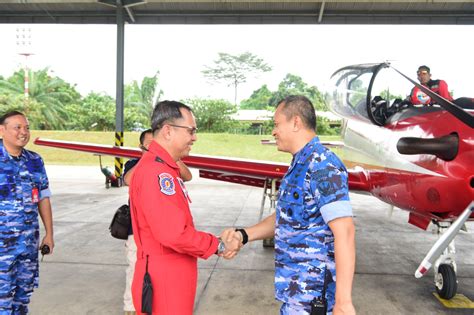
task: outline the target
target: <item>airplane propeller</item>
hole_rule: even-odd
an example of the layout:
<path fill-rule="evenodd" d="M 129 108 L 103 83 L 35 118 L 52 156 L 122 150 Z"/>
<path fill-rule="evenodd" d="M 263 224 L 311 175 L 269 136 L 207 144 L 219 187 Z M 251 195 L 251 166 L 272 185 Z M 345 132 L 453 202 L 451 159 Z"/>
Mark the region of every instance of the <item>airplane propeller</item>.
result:
<path fill-rule="evenodd" d="M 469 127 L 474 128 L 474 117 L 469 113 L 459 106 L 448 100 L 442 97 L 428 88 L 418 83 L 395 68 L 389 64 L 386 64 L 389 66 L 405 78 L 412 83 L 426 94 L 436 101 L 442 107 L 447 111 L 453 115 Z"/>

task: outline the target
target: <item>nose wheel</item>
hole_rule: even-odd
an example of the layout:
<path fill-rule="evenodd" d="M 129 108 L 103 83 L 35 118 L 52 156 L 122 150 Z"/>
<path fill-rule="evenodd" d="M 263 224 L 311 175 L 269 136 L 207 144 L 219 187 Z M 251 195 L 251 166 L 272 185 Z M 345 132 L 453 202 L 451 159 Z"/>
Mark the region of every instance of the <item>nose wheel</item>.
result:
<path fill-rule="evenodd" d="M 438 272 L 435 276 L 435 282 L 436 290 L 440 297 L 444 299 L 450 299 L 456 295 L 457 289 L 457 280 L 456 273 L 452 265 L 448 264 L 441 264 L 438 269 Z"/>

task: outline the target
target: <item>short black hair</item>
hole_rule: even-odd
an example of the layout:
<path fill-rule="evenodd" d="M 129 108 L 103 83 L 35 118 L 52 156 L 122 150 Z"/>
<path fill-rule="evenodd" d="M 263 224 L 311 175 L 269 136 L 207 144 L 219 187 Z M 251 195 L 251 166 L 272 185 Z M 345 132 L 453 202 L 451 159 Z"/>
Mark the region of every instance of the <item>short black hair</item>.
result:
<path fill-rule="evenodd" d="M 307 129 L 316 130 L 316 116 L 314 107 L 311 101 L 307 97 L 300 95 L 290 95 L 285 98 L 278 103 L 278 106 L 282 106 L 282 111 L 288 119 L 290 119 L 295 116 L 299 116 Z"/>
<path fill-rule="evenodd" d="M 143 131 L 142 131 L 139 138 L 140 144 L 143 145 L 144 139 L 147 133 L 148 135 L 148 133 L 152 134 L 152 130 L 151 129 L 147 129 Z"/>
<path fill-rule="evenodd" d="M 15 110 L 14 111 L 10 111 L 1 116 L 0 117 L 0 125 L 6 124 L 5 123 L 5 121 L 9 118 L 15 116 L 20 115 L 24 117 L 26 117 L 23 113 Z"/>
<path fill-rule="evenodd" d="M 151 128 L 153 133 L 158 130 L 162 128 L 164 124 L 173 122 L 184 117 L 179 109 L 185 109 L 192 113 L 192 109 L 188 106 L 180 102 L 175 101 L 171 101 L 165 100 L 166 101 L 161 101 L 156 104 L 153 111 L 151 121 Z"/>
<path fill-rule="evenodd" d="M 429 74 L 430 72 L 430 68 L 428 66 L 424 65 L 420 66 L 419 65 L 418 71 L 422 71 L 424 70 L 428 72 Z"/>

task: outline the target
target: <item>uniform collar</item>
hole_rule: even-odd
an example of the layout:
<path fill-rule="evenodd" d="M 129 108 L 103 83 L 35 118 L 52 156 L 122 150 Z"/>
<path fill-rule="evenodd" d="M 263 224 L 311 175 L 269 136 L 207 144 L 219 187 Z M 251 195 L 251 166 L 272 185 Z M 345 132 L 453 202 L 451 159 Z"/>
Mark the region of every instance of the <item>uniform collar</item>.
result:
<path fill-rule="evenodd" d="M 152 154 L 155 158 L 157 157 L 167 164 L 169 166 L 176 169 L 180 169 L 179 168 L 174 160 L 168 152 L 159 144 L 155 141 L 152 141 L 148 149 L 148 153 Z"/>
<path fill-rule="evenodd" d="M 22 149 L 21 154 L 16 158 L 10 155 L 6 149 L 3 145 L 3 142 L 0 146 L 0 159 L 4 161 L 15 160 L 20 160 L 25 158 L 25 149 Z"/>
<path fill-rule="evenodd" d="M 303 164 L 305 163 L 308 157 L 313 151 L 314 146 L 320 143 L 318 136 L 315 136 L 312 140 L 307 143 L 303 148 L 294 155 L 293 161 L 294 163 Z"/>

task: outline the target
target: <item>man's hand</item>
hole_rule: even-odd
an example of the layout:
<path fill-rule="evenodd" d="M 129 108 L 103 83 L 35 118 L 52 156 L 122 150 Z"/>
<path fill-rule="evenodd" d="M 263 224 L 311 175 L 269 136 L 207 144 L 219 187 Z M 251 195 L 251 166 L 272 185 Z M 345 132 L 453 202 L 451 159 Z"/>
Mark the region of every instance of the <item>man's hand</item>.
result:
<path fill-rule="evenodd" d="M 236 232 L 233 228 L 230 228 L 223 231 L 220 236 L 223 241 L 225 245 L 225 249 L 224 253 L 221 254 L 222 257 L 226 259 L 231 259 L 235 257 L 242 246 L 243 246 L 242 241 L 242 235 L 240 232 Z"/>
<path fill-rule="evenodd" d="M 52 236 L 48 235 L 45 236 L 44 236 L 40 245 L 40 249 L 41 248 L 45 245 L 49 245 L 48 246 L 50 249 L 49 255 L 53 253 L 54 245 L 54 241 Z"/>

